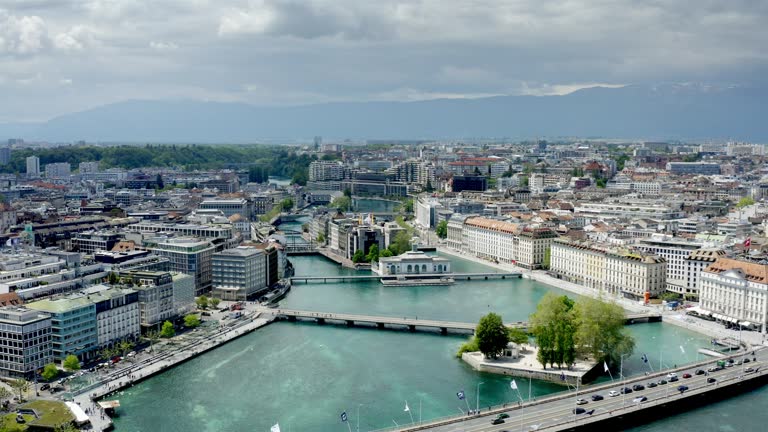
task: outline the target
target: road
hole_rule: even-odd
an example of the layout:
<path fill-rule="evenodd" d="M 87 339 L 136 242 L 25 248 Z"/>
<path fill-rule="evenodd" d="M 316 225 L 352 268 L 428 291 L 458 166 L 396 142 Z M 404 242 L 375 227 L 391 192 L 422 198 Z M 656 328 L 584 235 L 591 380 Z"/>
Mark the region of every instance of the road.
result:
<path fill-rule="evenodd" d="M 628 394 L 611 397 L 607 393 L 612 390 L 619 391 L 623 387 L 618 383 L 598 386 L 578 392 L 578 397 L 573 390 L 567 398 L 557 395 L 541 400 L 505 411 L 495 410 L 489 413 L 482 413 L 488 410 L 481 407 L 481 415 L 464 421 L 430 428 L 423 427 L 419 429 L 435 432 L 496 432 L 516 430 L 524 431 L 552 429 L 556 430 L 565 425 L 574 426 L 577 422 L 586 420 L 590 414 L 574 414 L 573 409 L 577 407 L 576 398 L 584 398 L 589 403 L 579 406 L 587 411 L 594 410 L 592 416 L 612 416 L 638 409 L 638 405 L 646 406 L 669 401 L 680 397 L 679 386 L 684 385 L 688 387 L 686 394 L 694 392 L 710 391 L 721 383 L 736 380 L 756 372 L 744 372 L 747 367 L 758 369 L 758 373 L 767 373 L 763 369 L 768 361 L 768 350 L 761 349 L 755 353 L 758 360 L 741 366 L 736 365 L 703 375 L 696 375 L 696 369 L 706 370 L 709 366 L 716 366 L 716 360 L 709 361 L 706 366 L 689 367 L 676 369 L 679 381 L 651 388 L 646 387 L 649 382 L 657 382 L 665 377 L 666 371 L 648 376 L 627 379 L 624 385 L 631 388 L 636 383 L 645 385 L 646 389 Z M 502 411 L 509 415 L 504 424 L 492 425 L 491 421 Z M 598 394 L 605 398 L 600 401 L 592 401 L 591 397 Z M 649 400 L 642 402 L 634 401 L 638 396 L 644 396 Z M 707 383 L 708 378 L 714 378 L 716 383 Z M 692 378 L 682 378 L 685 373 L 691 374 Z M 414 430 L 402 427 L 401 431 Z"/>

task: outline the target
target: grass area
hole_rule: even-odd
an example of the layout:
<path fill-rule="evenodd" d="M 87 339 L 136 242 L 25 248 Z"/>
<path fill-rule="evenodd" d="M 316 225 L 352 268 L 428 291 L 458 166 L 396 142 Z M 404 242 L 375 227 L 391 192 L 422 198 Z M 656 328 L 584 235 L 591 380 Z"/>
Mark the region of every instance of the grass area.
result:
<path fill-rule="evenodd" d="M 19 432 L 26 431 L 28 428 L 27 423 L 35 419 L 33 415 L 23 415 L 23 417 L 26 421 L 26 423 L 16 423 L 16 413 L 11 413 L 4 416 L 0 417 L 0 431 L 5 432 Z"/>
<path fill-rule="evenodd" d="M 53 428 L 62 424 L 68 423 L 74 420 L 74 417 L 68 407 L 63 402 L 43 400 L 35 400 L 24 405 L 20 408 L 34 409 L 40 417 L 39 419 L 34 419 L 29 422 L 31 425 L 48 427 Z"/>

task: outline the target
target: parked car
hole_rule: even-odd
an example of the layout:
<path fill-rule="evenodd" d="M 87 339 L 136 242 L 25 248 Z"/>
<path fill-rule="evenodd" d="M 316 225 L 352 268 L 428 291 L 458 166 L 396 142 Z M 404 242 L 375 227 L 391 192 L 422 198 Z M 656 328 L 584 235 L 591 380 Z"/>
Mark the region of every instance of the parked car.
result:
<path fill-rule="evenodd" d="M 50 389 L 50 384 L 46 383 L 41 386 L 41 390 L 46 390 Z"/>
<path fill-rule="evenodd" d="M 600 401 L 604 399 L 604 397 L 603 396 L 599 394 L 596 394 L 591 396 L 592 401 Z"/>

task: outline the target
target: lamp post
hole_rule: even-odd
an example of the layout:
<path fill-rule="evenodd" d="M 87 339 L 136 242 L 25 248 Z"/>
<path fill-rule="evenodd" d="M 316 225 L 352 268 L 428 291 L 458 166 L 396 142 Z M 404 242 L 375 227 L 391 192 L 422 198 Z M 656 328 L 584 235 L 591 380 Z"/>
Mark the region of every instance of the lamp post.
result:
<path fill-rule="evenodd" d="M 480 389 L 480 385 L 484 384 L 484 382 L 481 382 L 477 384 L 476 399 L 476 410 L 475 414 L 477 414 L 479 411 L 479 398 L 480 394 L 479 393 Z"/>
<path fill-rule="evenodd" d="M 358 404 L 357 409 L 357 426 L 356 428 L 357 432 L 361 431 L 360 430 L 360 407 L 364 405 L 362 404 Z"/>

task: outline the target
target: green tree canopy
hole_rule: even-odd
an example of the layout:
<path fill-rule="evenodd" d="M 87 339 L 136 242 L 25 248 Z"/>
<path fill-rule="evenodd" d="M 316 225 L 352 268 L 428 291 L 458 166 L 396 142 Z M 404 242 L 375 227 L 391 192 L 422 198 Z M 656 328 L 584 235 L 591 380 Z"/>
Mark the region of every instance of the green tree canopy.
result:
<path fill-rule="evenodd" d="M 351 210 L 352 206 L 352 202 L 350 197 L 344 196 L 334 198 L 330 205 L 332 207 L 342 212 L 347 212 Z"/>
<path fill-rule="evenodd" d="M 160 332 L 160 336 L 163 338 L 170 338 L 174 336 L 175 336 L 175 329 L 173 325 L 170 321 L 165 321 L 162 326 L 162 328 Z"/>
<path fill-rule="evenodd" d="M 283 212 L 287 212 L 291 210 L 292 209 L 294 205 L 294 201 L 290 198 L 284 198 L 280 203 L 281 208 Z"/>
<path fill-rule="evenodd" d="M 508 337 L 509 341 L 513 342 L 519 345 L 528 343 L 529 339 L 528 334 L 523 330 L 519 328 L 508 328 Z"/>
<path fill-rule="evenodd" d="M 199 326 L 200 324 L 200 319 L 198 315 L 194 314 L 189 314 L 184 317 L 184 325 L 189 328 L 194 328 Z"/>
<path fill-rule="evenodd" d="M 624 329 L 625 319 L 625 312 L 619 305 L 588 297 L 581 297 L 575 305 L 576 325 L 577 329 L 575 337 L 580 353 L 591 356 L 593 359 L 606 361 L 611 364 L 617 364 L 622 355 L 628 355 L 633 352 L 635 344 L 634 338 Z"/>
<path fill-rule="evenodd" d="M 50 363 L 46 365 L 45 365 L 41 374 L 44 380 L 49 381 L 53 380 L 54 379 L 59 375 L 59 371 L 55 364 L 51 363 Z"/>
<path fill-rule="evenodd" d="M 390 249 L 384 249 L 379 255 L 379 257 L 390 257 L 394 255 Z"/>
<path fill-rule="evenodd" d="M 353 263 L 361 263 L 365 261 L 365 255 L 362 249 L 358 249 L 354 254 L 352 258 Z"/>
<path fill-rule="evenodd" d="M 209 302 L 209 298 L 204 295 L 200 295 L 202 296 L 197 297 L 195 301 L 198 308 L 204 310 L 208 308 Z"/>
<path fill-rule="evenodd" d="M 406 231 L 398 231 L 389 247 L 389 248 L 393 255 L 399 255 L 405 253 L 411 249 L 411 238 L 410 234 Z"/>
<path fill-rule="evenodd" d="M 742 197 L 738 202 L 736 206 L 739 209 L 752 205 L 756 204 L 755 203 L 754 199 L 750 197 Z"/>
<path fill-rule="evenodd" d="M 476 336 L 478 349 L 482 352 L 485 357 L 491 358 L 495 358 L 506 348 L 508 341 L 508 334 L 507 329 L 504 325 L 500 315 L 494 313 L 490 313 L 481 318 L 477 326 L 475 334 Z"/>
<path fill-rule="evenodd" d="M 447 228 L 448 224 L 447 221 L 443 220 L 438 223 L 436 227 L 436 233 L 439 238 L 444 239 L 447 237 Z"/>
<path fill-rule="evenodd" d="M 29 382 L 23 379 L 15 379 L 17 380 L 12 380 L 9 384 L 11 388 L 15 390 L 18 393 L 20 401 L 24 399 L 24 393 L 28 392 L 30 387 Z"/>
<path fill-rule="evenodd" d="M 378 261 L 380 254 L 378 245 L 374 244 L 369 248 L 369 252 L 366 256 L 366 261 L 369 262 L 374 262 Z"/>
<path fill-rule="evenodd" d="M 75 371 L 80 370 L 81 367 L 80 362 L 77 356 L 70 354 L 64 360 L 62 364 L 65 370 L 71 371 Z"/>
<path fill-rule="evenodd" d="M 213 297 L 209 299 L 209 303 L 211 308 L 216 309 L 220 303 L 220 299 Z"/>
<path fill-rule="evenodd" d="M 575 334 L 576 328 L 574 308 L 574 302 L 566 296 L 558 296 L 548 292 L 537 305 L 537 310 L 530 317 L 531 332 L 535 336 L 538 347 L 537 359 L 546 368 L 547 364 L 562 366 L 568 366 L 572 364 L 575 358 Z"/>
<path fill-rule="evenodd" d="M 551 258 L 551 247 L 547 247 L 544 254 L 541 265 L 544 270 L 548 270 L 550 268 Z"/>

